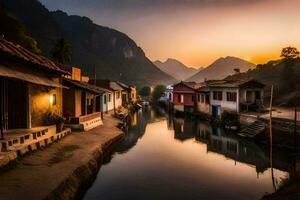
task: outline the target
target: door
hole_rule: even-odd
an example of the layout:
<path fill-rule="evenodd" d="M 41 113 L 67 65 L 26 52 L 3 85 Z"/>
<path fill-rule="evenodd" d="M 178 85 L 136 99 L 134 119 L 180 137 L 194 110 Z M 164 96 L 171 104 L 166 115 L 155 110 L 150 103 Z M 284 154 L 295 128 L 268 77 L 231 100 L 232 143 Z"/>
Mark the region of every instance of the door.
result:
<path fill-rule="evenodd" d="M 218 106 L 212 106 L 212 116 L 214 117 L 218 117 Z"/>
<path fill-rule="evenodd" d="M 27 105 L 28 101 L 27 84 L 26 82 L 9 80 L 7 83 L 7 96 L 8 100 L 7 107 L 7 111 L 8 119 L 7 117 L 8 125 L 8 129 L 28 128 L 28 118 Z"/>
<path fill-rule="evenodd" d="M 86 93 L 82 91 L 81 94 L 81 115 L 86 115 Z"/>

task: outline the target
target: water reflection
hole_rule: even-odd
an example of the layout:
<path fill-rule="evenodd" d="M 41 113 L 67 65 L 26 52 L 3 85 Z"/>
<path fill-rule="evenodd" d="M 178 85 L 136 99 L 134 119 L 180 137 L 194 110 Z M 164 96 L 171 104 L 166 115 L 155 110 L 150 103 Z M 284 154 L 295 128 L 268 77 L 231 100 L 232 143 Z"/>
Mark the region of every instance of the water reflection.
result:
<path fill-rule="evenodd" d="M 273 177 L 271 173 L 268 149 L 224 132 L 220 127 L 211 125 L 207 123 L 193 119 L 176 118 L 160 109 L 147 109 L 139 112 L 131 117 L 130 126 L 123 141 L 117 146 L 114 152 L 107 160 L 106 164 L 102 167 L 94 184 L 86 194 L 85 199 L 239 199 L 258 199 L 265 194 L 274 191 L 273 181 L 277 188 L 283 179 L 287 178 L 293 166 L 291 158 L 284 152 L 278 151 L 273 151 Z"/>

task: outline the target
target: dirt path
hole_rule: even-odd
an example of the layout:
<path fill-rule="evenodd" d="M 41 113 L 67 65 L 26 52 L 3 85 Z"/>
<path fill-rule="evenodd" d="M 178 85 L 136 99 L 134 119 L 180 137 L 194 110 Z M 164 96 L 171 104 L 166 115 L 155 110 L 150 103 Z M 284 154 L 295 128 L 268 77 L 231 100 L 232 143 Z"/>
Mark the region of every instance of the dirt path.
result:
<path fill-rule="evenodd" d="M 74 198 L 78 190 L 88 186 L 87 185 L 96 174 L 99 168 L 99 161 L 102 157 L 102 151 L 109 143 L 122 137 L 123 133 L 116 126 L 118 121 L 107 114 L 104 119 L 104 125 L 96 128 L 84 133 L 80 132 L 75 132 L 63 139 L 42 150 L 34 152 L 20 160 L 13 168 L 0 173 L 0 199 L 7 200 L 30 199 L 30 200 L 41 199 L 69 199 Z"/>

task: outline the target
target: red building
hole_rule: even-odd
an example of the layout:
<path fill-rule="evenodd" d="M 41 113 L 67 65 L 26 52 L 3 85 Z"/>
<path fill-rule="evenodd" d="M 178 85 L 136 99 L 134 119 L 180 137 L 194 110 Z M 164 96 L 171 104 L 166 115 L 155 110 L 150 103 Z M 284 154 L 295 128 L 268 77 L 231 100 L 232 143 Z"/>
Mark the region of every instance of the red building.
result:
<path fill-rule="evenodd" d="M 201 84 L 194 82 L 182 82 L 175 84 L 173 87 L 173 99 L 174 109 L 175 111 L 184 112 L 194 112 L 194 111 L 196 104 L 196 91 L 200 86 L 201 88 Z"/>

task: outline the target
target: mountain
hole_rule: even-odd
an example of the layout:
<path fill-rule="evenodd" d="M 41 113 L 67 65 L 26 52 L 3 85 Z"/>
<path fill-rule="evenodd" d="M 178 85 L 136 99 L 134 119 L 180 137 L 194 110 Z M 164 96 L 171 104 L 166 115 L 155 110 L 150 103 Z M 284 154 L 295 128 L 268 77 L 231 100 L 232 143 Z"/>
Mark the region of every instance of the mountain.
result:
<path fill-rule="evenodd" d="M 244 72 L 250 69 L 255 68 L 255 64 L 249 62 L 236 57 L 232 57 L 228 56 L 224 58 L 223 57 L 218 59 L 210 65 L 197 73 L 186 80 L 189 81 L 203 82 L 206 78 L 208 80 L 219 79 L 223 79 L 228 76 L 234 74 L 234 69 L 239 67 L 240 71 L 240 72 Z"/>
<path fill-rule="evenodd" d="M 262 64 L 257 65 L 257 67 L 246 72 L 233 75 L 226 77 L 227 80 L 253 79 L 261 82 L 266 85 L 265 92 L 265 96 L 268 102 L 269 99 L 271 85 L 275 86 L 274 87 L 274 96 L 273 100 L 276 105 L 284 105 L 282 104 L 290 105 L 294 105 L 295 95 L 299 94 L 300 88 L 300 58 L 289 60 L 283 60 L 269 61 L 268 63 Z"/>
<path fill-rule="evenodd" d="M 194 68 L 185 66 L 184 64 L 179 61 L 175 59 L 170 59 L 170 58 L 163 62 L 162 62 L 158 60 L 153 62 L 156 66 L 166 73 L 170 75 L 179 80 L 184 80 L 189 77 L 195 74 L 198 70 Z"/>
<path fill-rule="evenodd" d="M 72 55 L 72 60 L 70 65 L 81 67 L 83 72 L 88 75 L 92 75 L 95 68 L 97 78 L 102 79 L 109 79 L 121 81 L 130 84 L 135 84 L 139 86 L 147 85 L 166 84 L 172 83 L 177 80 L 159 69 L 146 57 L 142 49 L 130 38 L 125 34 L 113 29 L 95 24 L 87 17 L 74 16 L 70 16 L 61 11 L 57 11 L 51 12 L 36 0 L 3 0 L 9 12 L 12 14 L 25 25 L 29 32 L 37 41 L 39 47 L 46 56 L 51 57 L 51 50 L 54 46 L 57 40 L 63 38 L 71 45 Z"/>

